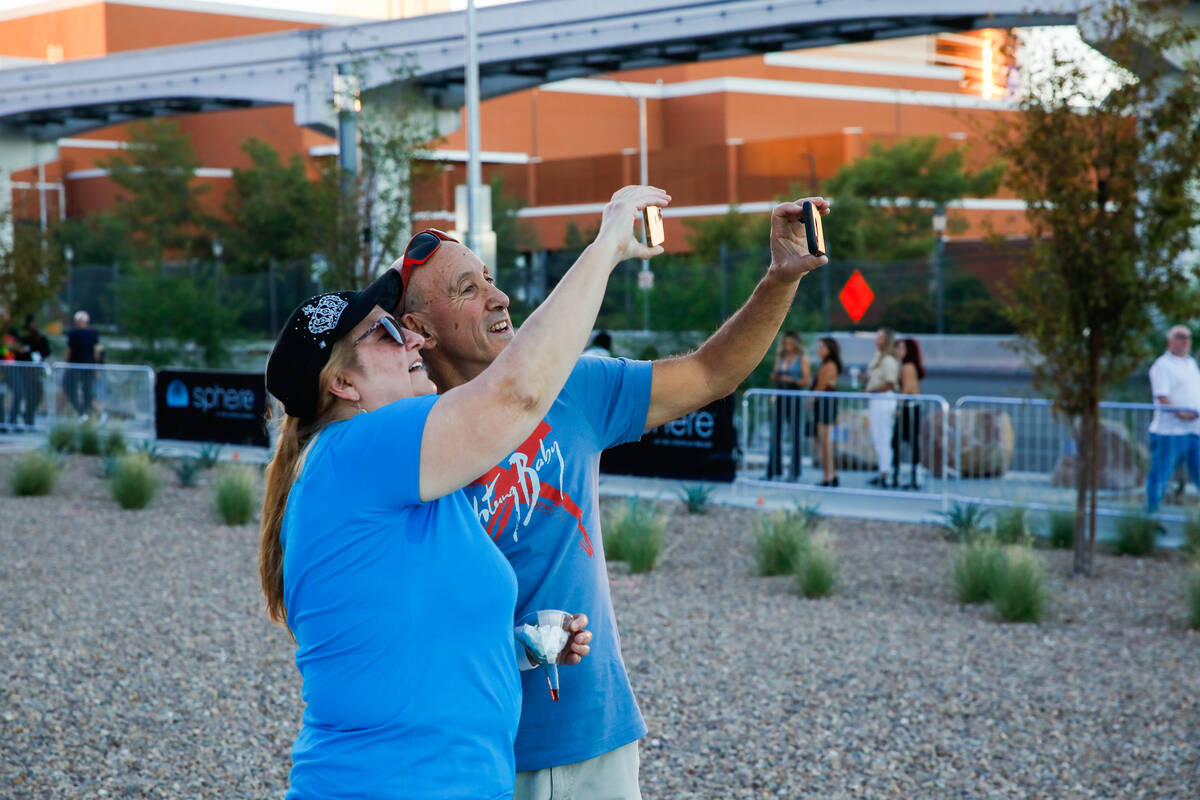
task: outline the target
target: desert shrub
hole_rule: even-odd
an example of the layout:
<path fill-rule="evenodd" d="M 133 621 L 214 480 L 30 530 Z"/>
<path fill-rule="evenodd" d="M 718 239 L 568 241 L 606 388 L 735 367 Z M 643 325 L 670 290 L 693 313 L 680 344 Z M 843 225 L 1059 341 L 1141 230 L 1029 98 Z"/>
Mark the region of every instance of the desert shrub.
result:
<path fill-rule="evenodd" d="M 61 421 L 54 424 L 48 432 L 47 441 L 50 448 L 61 453 L 72 453 L 78 451 L 79 423 L 72 421 Z"/>
<path fill-rule="evenodd" d="M 1183 530 L 1184 540 L 1183 547 L 1185 551 L 1193 556 L 1200 556 L 1200 512 L 1190 515 L 1185 522 Z"/>
<path fill-rule="evenodd" d="M 706 513 L 709 500 L 714 490 L 714 486 L 707 484 L 686 484 L 679 488 L 680 497 L 686 504 L 688 512 L 694 514 L 701 514 Z"/>
<path fill-rule="evenodd" d="M 1188 586 L 1189 625 L 1194 629 L 1200 629 L 1200 560 L 1197 560 L 1189 571 Z"/>
<path fill-rule="evenodd" d="M 118 460 L 120 456 L 116 454 L 109 454 L 104 459 L 98 473 L 100 477 L 106 480 L 111 480 L 116 471 Z"/>
<path fill-rule="evenodd" d="M 78 452 L 87 455 L 100 455 L 103 445 L 101 432 L 95 423 L 89 419 L 81 424 L 77 430 L 77 442 Z"/>
<path fill-rule="evenodd" d="M 213 469 L 219 462 L 222 448 L 219 444 L 209 443 L 201 447 L 198 457 L 199 466 L 203 469 Z"/>
<path fill-rule="evenodd" d="M 956 542 L 970 542 L 978 538 L 983 532 L 983 525 L 988 514 L 987 509 L 977 504 L 963 504 L 955 503 L 953 507 L 946 511 L 938 512 L 942 519 L 939 525 L 948 540 Z"/>
<path fill-rule="evenodd" d="M 956 595 L 962 603 L 981 603 L 990 600 L 1008 564 L 1005 550 L 983 536 L 960 543 L 952 563 L 952 579 Z"/>
<path fill-rule="evenodd" d="M 801 550 L 796 569 L 797 587 L 806 598 L 828 597 L 833 592 L 836 582 L 837 565 L 830 543 L 823 537 L 811 539 L 809 545 Z"/>
<path fill-rule="evenodd" d="M 802 554 L 810 545 L 809 518 L 802 510 L 777 511 L 761 521 L 755 534 L 757 568 L 759 575 L 768 576 L 795 574 Z"/>
<path fill-rule="evenodd" d="M 36 450 L 25 453 L 16 459 L 10 478 L 10 486 L 14 495 L 21 496 L 41 496 L 50 494 L 56 483 L 62 467 L 61 461 L 54 452 L 43 450 Z"/>
<path fill-rule="evenodd" d="M 103 453 L 110 456 L 121 455 L 127 451 L 128 447 L 126 438 L 123 429 L 117 426 L 112 426 L 105 431 L 103 441 Z"/>
<path fill-rule="evenodd" d="M 186 457 L 182 457 L 175 462 L 172 467 L 181 487 L 193 487 L 196 485 L 198 476 L 200 469 L 200 462 L 196 459 Z"/>
<path fill-rule="evenodd" d="M 1163 529 L 1161 523 L 1146 512 L 1121 517 L 1117 524 L 1117 536 L 1114 542 L 1115 551 L 1120 555 L 1143 556 L 1152 554 L 1155 546 L 1155 538 Z"/>
<path fill-rule="evenodd" d="M 1003 508 L 995 513 L 993 519 L 993 536 L 996 543 L 1003 545 L 1025 545 L 1029 543 L 1030 537 L 1028 522 L 1028 509 L 1021 506 Z"/>
<path fill-rule="evenodd" d="M 1048 595 L 1044 569 L 1036 554 L 1028 548 L 1014 547 L 1007 550 L 1005 567 L 997 576 L 991 592 L 993 605 L 999 617 L 1006 622 L 1041 622 L 1048 605 Z"/>
<path fill-rule="evenodd" d="M 142 441 L 136 445 L 135 452 L 145 456 L 148 461 L 153 462 L 158 462 L 161 458 L 161 453 L 157 441 L 152 439 L 148 439 Z"/>
<path fill-rule="evenodd" d="M 111 489 L 114 498 L 123 509 L 143 509 L 155 495 L 159 484 L 157 472 L 149 457 L 143 451 L 118 457 L 111 481 Z"/>
<path fill-rule="evenodd" d="M 608 560 L 623 560 L 629 563 L 631 572 L 643 572 L 652 569 L 656 561 L 663 539 L 665 524 L 651 505 L 637 498 L 630 498 L 625 501 L 619 509 L 610 515 L 604 526 L 603 535 L 605 555 Z"/>
<path fill-rule="evenodd" d="M 231 465 L 220 470 L 215 481 L 215 503 L 220 517 L 225 524 L 232 525 L 247 524 L 253 517 L 256 506 L 258 479 L 257 473 L 250 467 Z"/>
<path fill-rule="evenodd" d="M 1075 513 L 1071 511 L 1052 511 L 1049 517 L 1049 524 L 1048 539 L 1051 547 L 1059 549 L 1070 549 L 1074 544 Z"/>

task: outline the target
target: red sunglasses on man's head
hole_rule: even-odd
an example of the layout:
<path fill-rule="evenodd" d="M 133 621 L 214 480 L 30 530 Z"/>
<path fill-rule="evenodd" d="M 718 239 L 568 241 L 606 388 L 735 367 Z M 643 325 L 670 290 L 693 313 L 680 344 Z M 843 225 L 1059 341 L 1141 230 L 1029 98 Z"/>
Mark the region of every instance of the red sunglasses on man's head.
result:
<path fill-rule="evenodd" d="M 418 233 L 412 237 L 405 249 L 402 261 L 401 272 L 402 291 L 407 288 L 413 267 L 427 262 L 438 249 L 443 241 L 459 243 L 456 239 L 440 230 L 429 228 Z"/>

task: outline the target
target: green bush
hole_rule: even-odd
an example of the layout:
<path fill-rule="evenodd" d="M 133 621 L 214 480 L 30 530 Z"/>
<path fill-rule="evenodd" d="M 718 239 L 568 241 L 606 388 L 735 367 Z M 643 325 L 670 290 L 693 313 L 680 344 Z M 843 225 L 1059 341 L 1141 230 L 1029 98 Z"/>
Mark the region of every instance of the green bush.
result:
<path fill-rule="evenodd" d="M 116 471 L 119 456 L 115 454 L 109 454 L 104 460 L 101 468 L 99 472 L 100 477 L 106 480 L 111 480 Z"/>
<path fill-rule="evenodd" d="M 993 521 L 993 535 L 996 543 L 1003 545 L 1025 545 L 1029 543 L 1030 537 L 1028 522 L 1028 509 L 1021 506 L 1003 508 L 995 513 Z"/>
<path fill-rule="evenodd" d="M 1117 524 L 1117 536 L 1113 546 L 1118 554 L 1134 556 L 1145 556 L 1153 553 L 1155 546 L 1155 538 L 1163 529 L 1161 523 L 1145 512 L 1121 517 Z"/>
<path fill-rule="evenodd" d="M 139 443 L 135 448 L 135 452 L 145 456 L 148 461 L 153 462 L 160 461 L 161 455 L 157 441 L 152 439 L 147 439 Z"/>
<path fill-rule="evenodd" d="M 714 490 L 714 486 L 707 484 L 686 484 L 679 488 L 679 494 L 686 504 L 688 512 L 694 514 L 701 514 L 706 513 L 709 500 Z"/>
<path fill-rule="evenodd" d="M 802 509 L 774 513 L 760 522 L 756 534 L 756 555 L 758 574 L 764 576 L 794 574 L 804 552 L 810 547 L 809 534 L 809 518 Z"/>
<path fill-rule="evenodd" d="M 19 496 L 41 496 L 50 494 L 58 478 L 61 468 L 61 461 L 54 453 L 43 450 L 36 450 L 21 455 L 16 461 L 10 477 L 10 484 L 13 494 Z"/>
<path fill-rule="evenodd" d="M 1194 556 L 1200 556 L 1200 513 L 1193 513 L 1185 522 L 1183 530 L 1184 538 L 1184 542 L 1183 547 L 1186 552 Z"/>
<path fill-rule="evenodd" d="M 117 456 L 122 455 L 127 452 L 128 447 L 126 438 L 123 429 L 116 426 L 107 429 L 104 435 L 103 448 L 103 454 L 111 456 Z"/>
<path fill-rule="evenodd" d="M 118 457 L 111 481 L 111 489 L 114 498 L 123 509 L 143 509 L 154 496 L 158 488 L 159 480 L 156 470 L 148 456 L 143 451 Z"/>
<path fill-rule="evenodd" d="M 1189 625 L 1194 629 L 1200 629 L 1200 560 L 1198 560 L 1189 571 L 1188 586 L 1189 618 Z"/>
<path fill-rule="evenodd" d="M 56 451 L 63 453 L 73 453 L 78 450 L 79 430 L 79 423 L 72 421 L 62 421 L 54 424 L 49 430 L 47 438 L 49 447 Z"/>
<path fill-rule="evenodd" d="M 222 447 L 217 444 L 210 443 L 204 445 L 201 449 L 198 456 L 199 466 L 203 469 L 212 469 L 219 463 Z"/>
<path fill-rule="evenodd" d="M 1049 542 L 1051 547 L 1059 549 L 1071 549 L 1074 545 L 1075 513 L 1071 511 L 1053 511 L 1049 517 Z"/>
<path fill-rule="evenodd" d="M 970 542 L 978 538 L 983 532 L 983 526 L 988 513 L 987 509 L 977 504 L 956 504 L 949 511 L 938 512 L 943 521 L 939 525 L 948 540 L 955 542 Z"/>
<path fill-rule="evenodd" d="M 1048 603 L 1048 593 L 1046 585 L 1044 568 L 1034 552 L 1025 547 L 1009 548 L 1006 557 L 1006 565 L 997 578 L 992 590 L 993 606 L 1001 619 L 1007 622 L 1040 622 L 1044 616 Z"/>
<path fill-rule="evenodd" d="M 803 548 L 796 569 L 797 587 L 806 598 L 828 597 L 832 593 L 836 583 L 836 561 L 829 543 L 823 540 L 812 540 L 808 547 Z"/>
<path fill-rule="evenodd" d="M 602 533 L 606 559 L 628 561 L 631 572 L 644 572 L 653 569 L 663 541 L 665 524 L 655 511 L 652 505 L 636 498 L 627 499 L 621 509 L 610 515 Z"/>
<path fill-rule="evenodd" d="M 102 450 L 102 439 L 100 430 L 93 421 L 89 419 L 81 424 L 78 428 L 77 433 L 77 444 L 79 452 L 86 455 L 99 455 Z"/>
<path fill-rule="evenodd" d="M 962 603 L 981 603 L 990 600 L 1003 575 L 1007 565 L 1007 558 L 1004 550 L 985 538 L 982 537 L 959 544 L 952 566 L 952 577 L 956 595 Z"/>
<path fill-rule="evenodd" d="M 184 457 L 176 461 L 172 467 L 181 487 L 193 487 L 196 485 L 198 476 L 201 466 L 199 460 L 191 458 Z"/>
<path fill-rule="evenodd" d="M 254 469 L 245 466 L 231 465 L 220 470 L 215 481 L 215 501 L 218 513 L 222 521 L 228 525 L 242 525 L 252 520 L 256 506 L 258 476 Z"/>

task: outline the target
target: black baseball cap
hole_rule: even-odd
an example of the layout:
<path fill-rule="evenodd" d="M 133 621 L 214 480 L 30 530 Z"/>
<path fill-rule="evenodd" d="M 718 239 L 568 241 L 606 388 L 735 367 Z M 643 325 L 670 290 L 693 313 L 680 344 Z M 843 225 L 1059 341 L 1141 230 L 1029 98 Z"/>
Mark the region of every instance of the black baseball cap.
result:
<path fill-rule="evenodd" d="M 294 310 L 280 333 L 269 357 L 266 368 L 266 383 L 268 391 L 282 403 L 287 414 L 308 422 L 315 417 L 318 405 L 319 376 L 328 361 L 333 345 L 367 317 L 376 305 L 391 313 L 402 294 L 402 284 L 398 270 L 388 269 L 366 289 L 358 292 L 331 292 L 312 297 Z"/>

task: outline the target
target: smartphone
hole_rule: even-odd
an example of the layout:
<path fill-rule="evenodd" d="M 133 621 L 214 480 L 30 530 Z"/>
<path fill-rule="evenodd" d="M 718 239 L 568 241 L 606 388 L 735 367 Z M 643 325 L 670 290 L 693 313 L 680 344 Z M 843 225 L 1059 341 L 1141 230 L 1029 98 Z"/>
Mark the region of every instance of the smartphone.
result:
<path fill-rule="evenodd" d="M 819 212 L 811 201 L 805 201 L 802 206 L 802 221 L 805 227 L 808 249 L 811 255 L 818 256 L 826 255 L 821 216 Z"/>
<path fill-rule="evenodd" d="M 660 245 L 665 241 L 665 234 L 663 225 L 661 208 L 654 206 L 646 206 L 643 211 L 643 220 L 644 228 L 648 245 L 652 247 Z"/>

